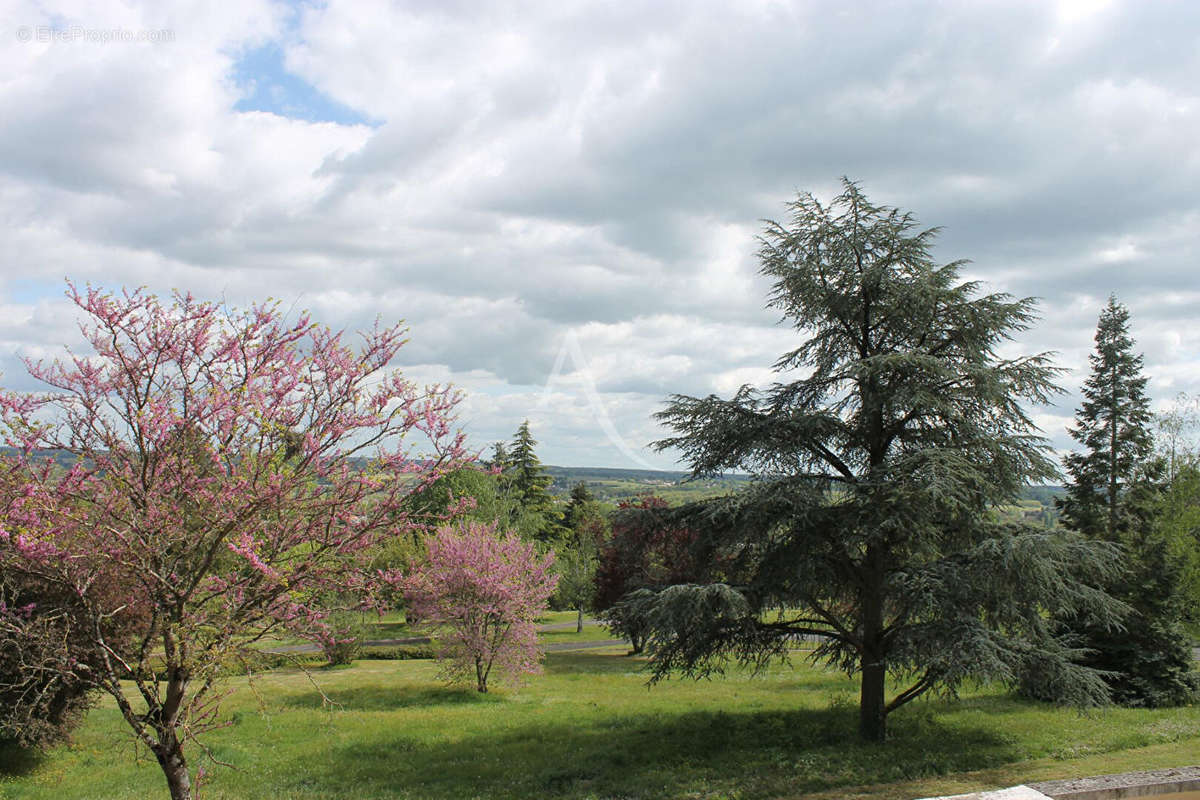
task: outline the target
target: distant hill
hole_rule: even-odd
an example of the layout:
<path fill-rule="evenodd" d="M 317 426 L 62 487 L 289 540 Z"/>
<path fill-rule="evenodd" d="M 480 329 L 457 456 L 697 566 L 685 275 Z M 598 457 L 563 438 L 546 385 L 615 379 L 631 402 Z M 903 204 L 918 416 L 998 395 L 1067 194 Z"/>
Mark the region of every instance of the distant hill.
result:
<path fill-rule="evenodd" d="M 71 468 L 76 462 L 76 456 L 70 452 L 59 450 L 34 450 L 34 458 L 39 460 L 50 458 L 60 467 L 67 469 Z M 19 456 L 21 452 L 18 448 L 3 446 L 0 449 L 0 456 L 7 458 L 15 458 Z"/>
<path fill-rule="evenodd" d="M 690 480 L 690 472 L 590 467 L 562 467 L 549 465 L 544 467 L 553 479 L 550 492 L 563 497 L 578 483 L 585 483 L 596 498 L 603 501 L 614 502 L 653 493 L 674 504 L 726 494 L 735 491 L 750 480 L 749 475 L 735 474 Z"/>
<path fill-rule="evenodd" d="M 589 467 L 565 467 L 549 465 L 544 468 L 554 479 L 556 485 L 564 481 L 568 487 L 582 481 L 628 481 L 654 483 L 675 483 L 685 479 L 691 474 L 683 471 L 674 471 Z"/>
<path fill-rule="evenodd" d="M 1020 496 L 1022 500 L 1034 500 L 1044 505 L 1053 505 L 1054 501 L 1066 494 L 1066 490 L 1064 487 L 1051 485 L 1040 485 L 1038 486 L 1028 486 L 1023 489 Z"/>
<path fill-rule="evenodd" d="M 546 466 L 546 470 L 552 477 L 551 493 L 561 497 L 567 495 L 572 487 L 581 482 L 585 483 L 598 500 L 615 502 L 653 493 L 673 504 L 677 504 L 736 492 L 751 480 L 751 476 L 743 474 L 732 474 L 694 480 L 690 480 L 690 473 L 682 471 Z M 1030 486 L 1023 489 L 1016 503 L 1000 509 L 1002 515 L 1009 519 L 1031 522 L 1049 527 L 1057 523 L 1058 515 L 1054 500 L 1066 492 L 1060 486 Z"/>
<path fill-rule="evenodd" d="M 544 468 L 552 478 L 551 493 L 564 498 L 577 483 L 584 482 L 598 500 L 613 503 L 649 494 L 657 495 L 674 505 L 737 492 L 751 480 L 751 476 L 743 474 L 729 474 L 692 480 L 688 471 L 677 471 L 588 467 L 565 467 L 548 465 Z M 1056 524 L 1059 514 L 1054 501 L 1065 493 L 1065 488 L 1057 486 L 1031 486 L 1023 489 L 1016 503 L 1000 508 L 1000 514 L 1009 519 L 1038 523 L 1049 527 Z M 40 451 L 38 456 L 51 456 L 60 467 L 69 468 L 76 460 L 72 454 L 61 451 Z M 0 447 L 0 455 L 11 458 L 19 453 L 15 448 Z M 361 466 L 368 459 L 355 459 Z"/>

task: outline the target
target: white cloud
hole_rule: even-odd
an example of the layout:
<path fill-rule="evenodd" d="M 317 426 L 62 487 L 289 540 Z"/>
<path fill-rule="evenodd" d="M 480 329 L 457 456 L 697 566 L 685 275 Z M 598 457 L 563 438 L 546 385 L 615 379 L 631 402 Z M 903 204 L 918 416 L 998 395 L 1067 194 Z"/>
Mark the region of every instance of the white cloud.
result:
<path fill-rule="evenodd" d="M 754 234 L 798 188 L 826 194 L 842 174 L 861 180 L 871 198 L 913 210 L 926 225 L 944 225 L 938 256 L 973 258 L 969 273 L 1004 291 L 1043 296 L 1045 318 L 1015 349 L 1060 351 L 1072 393 L 1082 376 L 1098 309 L 1111 291 L 1129 304 L 1155 392 L 1200 389 L 1195 353 L 1200 160 L 1195 40 L 1200 10 L 1184 5 L 1080 2 L 827 8 L 811 3 L 486 4 L 361 2 L 294 6 L 257 0 L 229 5 L 114 2 L 11 5 L 12 25 L 172 30 L 167 44 L 0 41 L 0 101 L 7 112 L 0 138 L 1 361 L 8 385 L 20 382 L 15 355 L 52 352 L 73 330 L 59 292 L 62 276 L 113 286 L 175 287 L 241 304 L 273 295 L 339 327 L 406 318 L 413 336 L 401 359 L 416 375 L 457 382 L 471 393 L 463 415 L 481 442 L 506 436 L 529 415 L 549 462 L 622 464 L 628 461 L 598 422 L 581 374 L 569 369 L 547 395 L 543 390 L 565 336 L 574 331 L 611 424 L 635 448 L 663 434 L 649 418 L 669 392 L 707 393 L 770 380 L 769 364 L 796 341 L 763 306 L 767 284 L 756 274 Z M 308 121 L 234 109 L 247 87 L 234 78 L 242 54 L 271 42 L 281 47 L 285 67 L 325 96 L 381 123 L 376 127 Z M 1074 395 L 1042 415 L 1059 447 Z"/>

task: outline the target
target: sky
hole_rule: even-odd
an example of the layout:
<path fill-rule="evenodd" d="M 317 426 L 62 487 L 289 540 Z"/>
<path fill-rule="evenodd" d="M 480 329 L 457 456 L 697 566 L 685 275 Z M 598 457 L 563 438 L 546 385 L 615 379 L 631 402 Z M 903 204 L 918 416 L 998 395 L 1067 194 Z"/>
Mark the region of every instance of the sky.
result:
<path fill-rule="evenodd" d="M 651 417 L 670 393 L 731 395 L 741 384 L 767 385 L 775 358 L 798 345 L 798 334 L 764 306 L 768 282 L 756 273 L 756 237 L 799 191 L 831 198 L 843 175 L 859 182 L 872 201 L 911 210 L 923 226 L 941 226 L 937 260 L 971 259 L 963 274 L 992 290 L 1039 297 L 1043 320 L 1009 347 L 1011 354 L 1056 350 L 1067 394 L 1033 413 L 1054 447 L 1064 450 L 1099 312 L 1111 292 L 1127 305 L 1156 408 L 1200 386 L 1200 2 L 759 2 L 375 2 L 0 2 L 0 383 L 11 389 L 35 389 L 20 359 L 52 357 L 78 339 L 77 315 L 63 295 L 66 279 L 111 288 L 176 289 L 241 306 L 271 297 L 339 329 L 405 320 L 411 337 L 395 363 L 417 381 L 454 383 L 466 393 L 459 418 L 477 449 L 509 436 L 528 417 L 545 464 L 677 469 L 675 455 L 646 447 L 666 434 Z"/>

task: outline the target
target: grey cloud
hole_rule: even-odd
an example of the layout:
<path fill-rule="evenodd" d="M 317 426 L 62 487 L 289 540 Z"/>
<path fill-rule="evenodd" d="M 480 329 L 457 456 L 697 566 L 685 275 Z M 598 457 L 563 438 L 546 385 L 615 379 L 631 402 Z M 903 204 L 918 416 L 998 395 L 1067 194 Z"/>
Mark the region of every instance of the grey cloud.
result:
<path fill-rule="evenodd" d="M 972 259 L 967 272 L 995 289 L 1042 297 L 1045 319 L 1016 346 L 1061 351 L 1068 393 L 1050 413 L 1069 416 L 1099 306 L 1112 290 L 1130 306 L 1148 368 L 1163 390 L 1200 389 L 1181 364 L 1197 362 L 1196 326 L 1200 143 L 1200 6 L 1125 2 L 1076 18 L 1059 16 L 1051 3 L 961 4 L 672 3 L 514 4 L 409 3 L 402 8 L 365 2 L 360 6 L 304 6 L 294 31 L 275 26 L 289 66 L 327 95 L 386 123 L 372 131 L 234 114 L 229 54 L 263 30 L 226 31 L 192 50 L 118 51 L 19 51 L 0 98 L 11 112 L 0 135 L 0 268 L 7 277 L 29 274 L 32 263 L 112 284 L 147 282 L 159 292 L 178 285 L 243 303 L 272 293 L 338 326 L 363 327 L 375 316 L 407 319 L 414 333 L 401 361 L 493 376 L 472 425 L 484 435 L 509 434 L 548 378 L 567 330 L 584 331 L 601 393 L 621 427 L 655 439 L 650 414 L 668 392 L 708 393 L 734 369 L 769 366 L 789 333 L 773 329 L 753 257 L 759 218 L 779 218 L 796 190 L 830 191 L 842 174 L 861 180 L 869 197 L 914 211 L 923 225 L 943 225 L 937 257 Z M 620 463 L 578 399 L 545 411 L 543 440 L 558 461 Z M 3 334 L 10 352 L 48 339 L 30 322 Z M 1062 430 L 1046 432 L 1063 448 Z"/>

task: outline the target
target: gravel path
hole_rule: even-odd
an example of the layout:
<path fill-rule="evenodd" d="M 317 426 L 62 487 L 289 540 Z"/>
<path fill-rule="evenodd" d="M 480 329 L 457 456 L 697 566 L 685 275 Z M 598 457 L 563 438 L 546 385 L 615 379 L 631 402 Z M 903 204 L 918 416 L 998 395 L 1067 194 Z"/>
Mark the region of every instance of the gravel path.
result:
<path fill-rule="evenodd" d="M 628 644 L 626 640 L 620 639 L 607 639 L 603 640 L 576 642 L 564 642 L 552 643 L 545 646 L 544 650 L 547 652 L 569 651 L 587 649 L 593 649 Z"/>
<path fill-rule="evenodd" d="M 626 643 L 626 640 L 609 638 L 601 640 L 551 643 L 545 646 L 545 652 L 557 652 L 598 648 L 614 646 Z M 364 642 L 364 646 L 373 647 L 391 647 L 426 644 L 430 643 L 430 638 L 426 636 L 368 640 Z M 268 653 L 296 653 L 319 652 L 319 646 L 309 643 L 291 645 L 282 645 L 263 650 Z M 539 626 L 539 632 L 546 632 L 568 630 L 575 628 L 578 623 L 572 621 Z M 599 627 L 597 620 L 585 619 L 584 623 L 585 629 L 589 627 Z M 1200 661 L 1200 647 L 1194 647 L 1193 652 L 1196 661 Z"/>
<path fill-rule="evenodd" d="M 620 645 L 626 641 L 621 639 L 606 639 L 593 641 L 557 642 L 547 644 L 544 649 L 548 652 L 554 652 L 597 648 Z M 363 641 L 363 647 L 392 647 L 427 644 L 431 641 L 428 635 L 402 638 L 376 639 Z M 286 654 L 320 652 L 320 647 L 310 642 L 291 645 L 281 645 L 263 649 L 264 653 Z M 576 621 L 553 623 L 539 626 L 539 632 L 571 630 L 577 627 Z M 584 619 L 585 630 L 589 627 L 599 627 L 599 623 L 594 620 Z"/>

